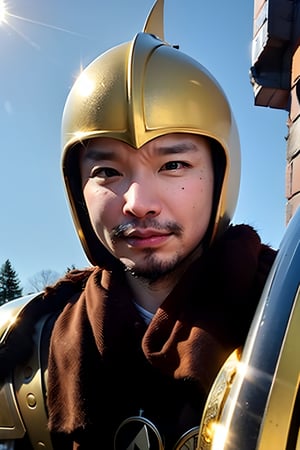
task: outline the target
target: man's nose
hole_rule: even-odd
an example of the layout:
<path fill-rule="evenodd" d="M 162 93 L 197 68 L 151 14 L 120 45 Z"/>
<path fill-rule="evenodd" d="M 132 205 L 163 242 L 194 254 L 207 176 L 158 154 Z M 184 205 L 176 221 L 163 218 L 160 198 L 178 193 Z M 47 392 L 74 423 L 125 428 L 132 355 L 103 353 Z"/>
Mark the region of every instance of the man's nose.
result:
<path fill-rule="evenodd" d="M 123 213 L 127 215 L 132 215 L 141 218 L 150 215 L 155 216 L 159 214 L 161 210 L 160 202 L 157 190 L 153 182 L 149 182 L 145 183 L 141 181 L 138 182 L 134 181 L 129 186 L 127 190 L 124 195 L 124 200 Z"/>

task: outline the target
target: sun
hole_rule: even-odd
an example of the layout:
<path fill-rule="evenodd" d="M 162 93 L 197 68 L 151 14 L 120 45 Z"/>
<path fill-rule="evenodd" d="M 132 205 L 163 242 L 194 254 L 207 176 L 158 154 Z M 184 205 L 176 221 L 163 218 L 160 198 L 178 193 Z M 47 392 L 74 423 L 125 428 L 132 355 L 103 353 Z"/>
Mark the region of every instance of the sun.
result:
<path fill-rule="evenodd" d="M 0 0 L 0 25 L 5 22 L 6 22 L 6 18 L 7 12 L 6 5 L 4 1 L 5 0 Z"/>

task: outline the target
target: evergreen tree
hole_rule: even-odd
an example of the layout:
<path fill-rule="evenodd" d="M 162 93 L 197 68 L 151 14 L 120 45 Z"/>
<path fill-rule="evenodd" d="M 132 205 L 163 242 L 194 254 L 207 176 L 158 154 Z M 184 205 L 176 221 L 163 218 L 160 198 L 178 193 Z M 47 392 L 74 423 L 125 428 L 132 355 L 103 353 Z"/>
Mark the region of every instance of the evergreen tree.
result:
<path fill-rule="evenodd" d="M 8 258 L 0 269 L 0 305 L 1 305 L 21 296 L 22 294 L 22 289 L 20 286 L 20 280 L 19 280 L 16 272 L 13 268 Z"/>

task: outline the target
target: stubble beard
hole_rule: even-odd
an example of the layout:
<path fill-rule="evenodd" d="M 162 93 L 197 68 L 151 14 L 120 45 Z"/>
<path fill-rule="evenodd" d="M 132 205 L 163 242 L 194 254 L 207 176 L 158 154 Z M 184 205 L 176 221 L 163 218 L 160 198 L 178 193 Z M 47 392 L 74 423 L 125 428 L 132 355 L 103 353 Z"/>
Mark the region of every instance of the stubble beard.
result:
<path fill-rule="evenodd" d="M 158 258 L 156 254 L 156 250 L 152 248 L 146 248 L 142 251 L 144 256 L 143 261 L 140 265 L 133 267 L 124 263 L 125 270 L 134 277 L 152 284 L 158 281 L 161 281 L 172 274 L 180 264 L 181 259 L 179 253 L 175 253 L 168 261 L 164 261 Z M 136 219 L 124 224 L 120 224 L 113 228 L 111 232 L 111 240 L 113 244 L 118 240 L 127 238 L 128 232 L 131 228 L 153 228 L 159 230 L 164 230 L 178 238 L 182 237 L 183 229 L 178 223 L 172 221 L 168 221 L 164 223 L 160 223 L 154 218 L 148 218 L 143 220 L 138 220 Z"/>

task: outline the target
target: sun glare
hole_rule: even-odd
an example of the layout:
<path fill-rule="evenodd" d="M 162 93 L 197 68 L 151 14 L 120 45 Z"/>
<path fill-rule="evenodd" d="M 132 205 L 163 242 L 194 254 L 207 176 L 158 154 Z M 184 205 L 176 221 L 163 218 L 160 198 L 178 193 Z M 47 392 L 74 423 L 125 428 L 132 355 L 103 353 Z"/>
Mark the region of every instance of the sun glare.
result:
<path fill-rule="evenodd" d="M 6 21 L 6 17 L 7 13 L 6 5 L 4 1 L 5 0 L 0 0 L 0 25 L 4 22 Z"/>
<path fill-rule="evenodd" d="M 28 36 L 12 22 L 20 21 L 37 26 L 50 29 L 56 31 L 70 34 L 75 35 L 81 37 L 87 37 L 80 33 L 74 32 L 58 26 L 43 22 L 39 21 L 29 18 L 17 15 L 8 10 L 7 3 L 8 0 L 0 0 L 0 27 L 3 23 L 12 30 L 31 45 L 31 46 L 35 48 L 40 49 L 39 44 L 31 40 L 29 36 Z"/>

